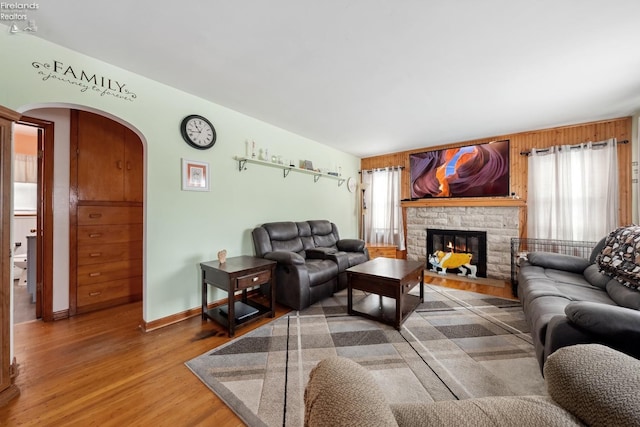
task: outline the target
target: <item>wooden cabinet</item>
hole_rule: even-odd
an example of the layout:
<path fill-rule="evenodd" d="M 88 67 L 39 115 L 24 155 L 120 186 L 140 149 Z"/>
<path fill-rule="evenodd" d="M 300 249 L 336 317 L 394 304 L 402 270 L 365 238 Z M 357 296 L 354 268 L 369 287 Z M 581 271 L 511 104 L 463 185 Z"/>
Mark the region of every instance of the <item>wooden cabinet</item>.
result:
<path fill-rule="evenodd" d="M 71 207 L 72 227 L 72 275 L 70 313 L 74 314 L 142 299 L 143 251 L 143 153 L 141 141 L 131 130 L 107 118 L 86 112 L 74 111 L 72 115 L 72 165 L 72 202 L 76 198 L 76 204 Z"/>
<path fill-rule="evenodd" d="M 376 244 L 372 244 L 369 243 L 365 245 L 369 251 L 370 259 L 373 259 L 379 257 L 392 258 L 396 258 L 396 254 L 397 246 L 393 245 Z"/>
<path fill-rule="evenodd" d="M 117 201 L 142 202 L 143 198 L 142 190 L 143 166 L 142 158 L 143 154 L 142 145 L 136 134 L 129 129 L 105 117 L 82 111 L 77 111 L 77 146 L 76 150 L 77 160 L 78 199 L 84 201 Z"/>

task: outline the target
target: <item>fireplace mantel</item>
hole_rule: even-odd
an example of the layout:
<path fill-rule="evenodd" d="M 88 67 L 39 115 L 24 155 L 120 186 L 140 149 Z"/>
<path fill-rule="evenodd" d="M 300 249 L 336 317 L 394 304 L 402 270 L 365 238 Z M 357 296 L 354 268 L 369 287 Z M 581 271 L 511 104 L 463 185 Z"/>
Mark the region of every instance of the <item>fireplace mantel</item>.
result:
<path fill-rule="evenodd" d="M 522 199 L 515 199 L 508 197 L 506 198 L 428 198 L 413 200 L 402 201 L 400 205 L 404 208 L 409 207 L 458 207 L 475 206 L 498 207 L 522 207 L 526 206 L 526 201 Z"/>

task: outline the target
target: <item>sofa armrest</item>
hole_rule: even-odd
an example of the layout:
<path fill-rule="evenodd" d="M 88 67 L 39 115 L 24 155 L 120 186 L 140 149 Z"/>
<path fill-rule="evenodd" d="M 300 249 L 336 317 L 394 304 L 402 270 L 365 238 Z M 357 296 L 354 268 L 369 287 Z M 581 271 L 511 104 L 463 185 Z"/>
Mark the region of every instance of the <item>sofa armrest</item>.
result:
<path fill-rule="evenodd" d="M 542 267 L 566 271 L 575 273 L 582 274 L 584 271 L 591 263 L 588 259 L 570 255 L 547 252 L 532 252 L 527 255 L 527 258 L 530 264 Z"/>
<path fill-rule="evenodd" d="M 633 340 L 640 343 L 640 312 L 635 310 L 623 307 L 587 301 L 576 301 L 568 304 L 565 308 L 565 313 L 568 319 L 580 327 L 593 333 L 599 335 L 611 337 L 623 337 L 624 340 Z"/>
<path fill-rule="evenodd" d="M 304 427 L 329 426 L 398 426 L 382 391 L 373 377 L 364 367 L 349 359 L 338 357 L 332 357 L 321 361 L 314 367 L 309 376 L 309 381 L 304 392 L 305 414 Z"/>
<path fill-rule="evenodd" d="M 610 348 L 595 344 L 567 346 L 550 356 L 544 368 L 545 379 L 549 395 L 560 405 L 588 425 L 601 425 L 634 426 L 640 425 L 640 410 L 638 406 L 640 399 L 640 361 Z"/>
<path fill-rule="evenodd" d="M 275 261 L 282 264 L 295 265 L 304 265 L 305 261 L 303 257 L 295 252 L 283 251 L 273 251 L 265 254 L 264 258 Z"/>
<path fill-rule="evenodd" d="M 336 243 L 337 247 L 340 251 L 351 252 L 364 252 L 365 248 L 365 244 L 364 240 L 356 239 L 341 239 Z"/>
<path fill-rule="evenodd" d="M 328 255 L 336 253 L 338 249 L 327 247 L 318 247 L 305 250 L 307 258 L 314 259 L 327 259 Z"/>

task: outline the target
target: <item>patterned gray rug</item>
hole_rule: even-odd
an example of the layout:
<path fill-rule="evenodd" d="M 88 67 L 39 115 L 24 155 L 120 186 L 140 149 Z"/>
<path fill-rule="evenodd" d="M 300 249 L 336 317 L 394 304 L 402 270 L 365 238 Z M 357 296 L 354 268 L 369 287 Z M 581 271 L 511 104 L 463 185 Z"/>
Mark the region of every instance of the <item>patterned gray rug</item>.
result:
<path fill-rule="evenodd" d="M 374 321 L 346 314 L 346 291 L 300 312 L 293 312 L 187 362 L 187 366 L 249 426 L 302 426 L 304 416 L 303 394 L 310 370 L 323 358 L 337 355 L 353 359 L 370 370 L 391 402 L 434 401 L 486 396 L 527 395 L 542 395 L 546 392 L 519 302 L 425 284 L 425 300 L 405 322 L 401 331 Z"/>

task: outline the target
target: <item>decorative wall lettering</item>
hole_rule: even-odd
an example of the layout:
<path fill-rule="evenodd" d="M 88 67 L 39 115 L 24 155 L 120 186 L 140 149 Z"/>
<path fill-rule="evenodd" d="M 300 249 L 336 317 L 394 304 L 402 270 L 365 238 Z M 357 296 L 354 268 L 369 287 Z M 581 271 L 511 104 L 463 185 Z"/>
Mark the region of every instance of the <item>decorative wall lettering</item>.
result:
<path fill-rule="evenodd" d="M 135 93 L 129 90 L 126 84 L 112 78 L 94 73 L 87 72 L 86 70 L 69 65 L 54 59 L 51 63 L 33 61 L 32 65 L 43 81 L 60 81 L 76 87 L 83 93 L 88 92 L 98 94 L 101 96 L 108 96 L 132 102 L 138 97 Z"/>

